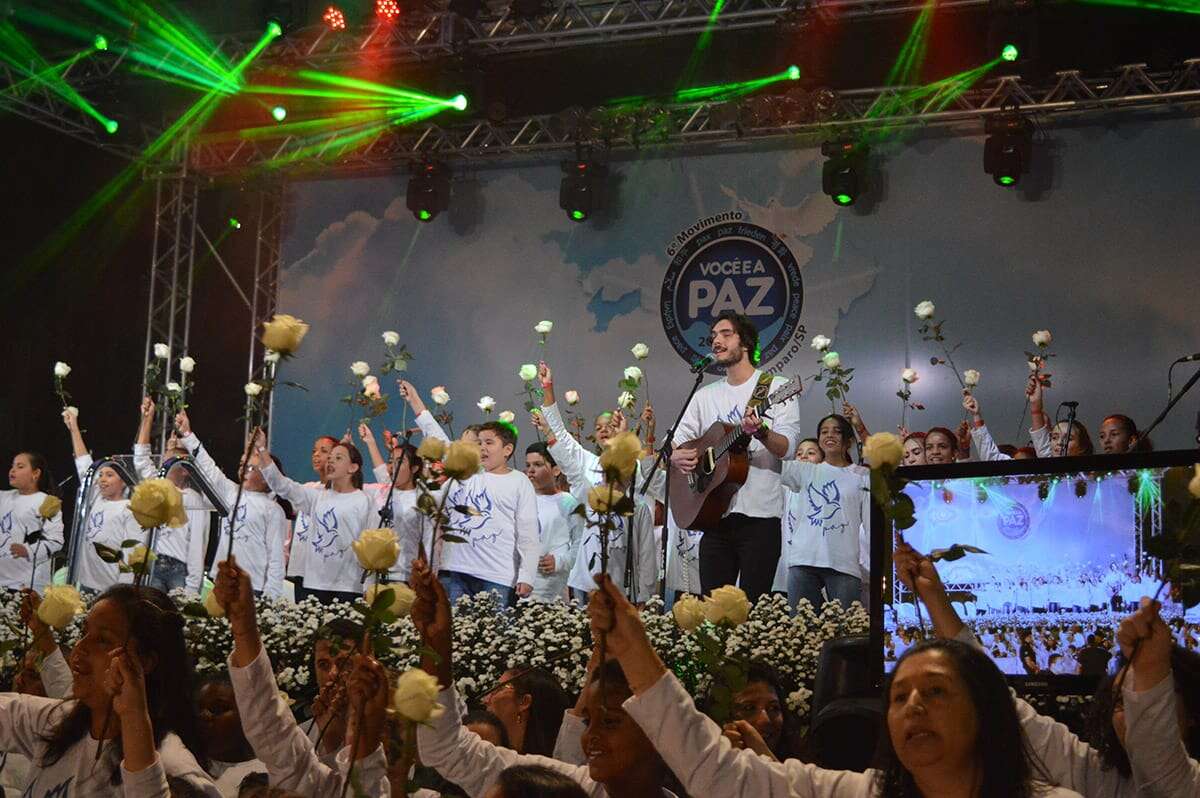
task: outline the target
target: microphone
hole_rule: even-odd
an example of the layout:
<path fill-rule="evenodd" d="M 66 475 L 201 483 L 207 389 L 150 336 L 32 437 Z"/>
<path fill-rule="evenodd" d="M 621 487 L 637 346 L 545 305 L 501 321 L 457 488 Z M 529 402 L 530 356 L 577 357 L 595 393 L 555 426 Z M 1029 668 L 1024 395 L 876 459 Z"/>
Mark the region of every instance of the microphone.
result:
<path fill-rule="evenodd" d="M 706 370 L 716 359 L 715 355 L 709 353 L 694 362 L 691 368 L 691 372 L 694 374 L 698 374 Z"/>
<path fill-rule="evenodd" d="M 1177 359 L 1174 363 L 1183 363 L 1187 362 L 1200 361 L 1200 353 L 1196 353 L 1184 356 Z"/>

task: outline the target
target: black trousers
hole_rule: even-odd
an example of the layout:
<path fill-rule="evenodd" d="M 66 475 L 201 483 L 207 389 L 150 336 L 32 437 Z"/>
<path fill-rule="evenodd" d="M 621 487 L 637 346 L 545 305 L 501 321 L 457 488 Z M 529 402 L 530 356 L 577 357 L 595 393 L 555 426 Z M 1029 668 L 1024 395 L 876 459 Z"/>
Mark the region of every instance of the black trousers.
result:
<path fill-rule="evenodd" d="M 702 589 L 705 594 L 725 585 L 739 585 L 752 603 L 762 595 L 771 591 L 782 547 L 781 524 L 780 518 L 754 518 L 735 513 L 725 516 L 716 530 L 704 533 L 700 543 L 699 561 Z"/>

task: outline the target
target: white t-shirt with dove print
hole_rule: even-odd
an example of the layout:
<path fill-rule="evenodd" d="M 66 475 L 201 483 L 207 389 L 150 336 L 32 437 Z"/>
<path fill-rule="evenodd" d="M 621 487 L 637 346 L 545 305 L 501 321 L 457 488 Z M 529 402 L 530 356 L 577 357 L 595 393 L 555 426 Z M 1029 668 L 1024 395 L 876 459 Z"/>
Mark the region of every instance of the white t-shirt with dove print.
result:
<path fill-rule="evenodd" d="M 868 468 L 855 465 L 840 467 L 821 463 L 793 460 L 784 462 L 780 480 L 789 493 L 782 522 L 785 538 L 785 554 L 789 567 L 808 566 L 829 568 L 861 579 L 860 562 L 861 547 L 860 528 L 870 517 L 870 477 Z"/>
<path fill-rule="evenodd" d="M 365 529 L 377 527 L 378 517 L 373 500 L 362 489 L 341 493 L 324 487 L 316 488 L 308 487 L 287 478 L 272 464 L 260 470 L 272 492 L 292 503 L 296 510 L 308 514 L 310 522 L 304 576 L 305 589 L 362 593 L 362 571 L 351 545 Z"/>
<path fill-rule="evenodd" d="M 534 585 L 540 549 L 537 496 L 532 484 L 523 472 L 511 470 L 503 474 L 480 472 L 463 482 L 451 482 L 446 503 L 454 535 L 466 541 L 442 543 L 440 570 L 459 572 L 502 585 L 514 586 L 519 582 Z M 455 511 L 455 507 L 469 508 L 466 514 Z"/>

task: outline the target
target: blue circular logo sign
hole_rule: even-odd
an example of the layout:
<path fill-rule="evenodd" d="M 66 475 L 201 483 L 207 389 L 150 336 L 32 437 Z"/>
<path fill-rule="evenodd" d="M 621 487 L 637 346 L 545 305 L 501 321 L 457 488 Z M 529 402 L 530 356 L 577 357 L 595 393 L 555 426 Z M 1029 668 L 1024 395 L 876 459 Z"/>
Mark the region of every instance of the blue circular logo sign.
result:
<path fill-rule="evenodd" d="M 677 236 L 667 250 L 671 259 L 663 282 L 660 305 L 665 333 L 678 354 L 690 364 L 710 352 L 710 330 L 714 319 L 722 312 L 729 310 L 749 316 L 759 331 L 760 363 L 767 363 L 785 347 L 799 328 L 803 297 L 803 287 L 799 266 L 787 245 L 775 234 L 761 227 L 739 220 L 742 214 L 735 212 L 720 217 L 733 217 L 733 221 L 705 224 L 711 220 L 703 220 Z"/>
<path fill-rule="evenodd" d="M 996 518 L 998 531 L 1006 538 L 1012 540 L 1020 540 L 1029 533 L 1031 520 L 1028 510 L 1020 503 L 1014 501 L 998 513 Z"/>

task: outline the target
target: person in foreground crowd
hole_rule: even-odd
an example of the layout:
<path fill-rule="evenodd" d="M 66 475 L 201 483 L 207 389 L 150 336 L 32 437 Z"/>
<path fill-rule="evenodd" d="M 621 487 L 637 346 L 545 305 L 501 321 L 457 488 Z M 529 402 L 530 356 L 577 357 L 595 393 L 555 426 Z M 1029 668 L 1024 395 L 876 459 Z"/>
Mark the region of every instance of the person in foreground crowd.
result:
<path fill-rule="evenodd" d="M 803 759 L 803 736 L 800 730 L 800 720 L 787 706 L 788 691 L 784 686 L 782 678 L 774 669 L 764 663 L 752 661 L 747 666 L 746 686 L 733 696 L 732 707 L 733 719 L 723 725 L 723 732 L 733 748 L 751 750 L 760 755 L 781 762 L 787 759 Z"/>
<path fill-rule="evenodd" d="M 911 796 L 926 798 L 1021 798 L 1025 796 L 1078 797 L 1077 792 L 1048 785 L 1024 737 L 1002 673 L 980 650 L 956 641 L 930 641 L 911 648 L 899 661 L 884 693 L 886 733 L 881 736 L 880 767 L 863 773 L 826 770 L 794 760 L 776 763 L 752 751 L 733 749 L 718 725 L 698 711 L 680 682 L 664 665 L 650 643 L 637 610 L 601 575 L 597 580 L 601 592 L 588 603 L 594 635 L 607 631 L 608 648 L 627 677 L 633 696 L 622 705 L 692 795 L 779 798 L 841 798 Z"/>
<path fill-rule="evenodd" d="M 229 670 L 245 734 L 259 760 L 267 767 L 271 786 L 294 791 L 313 798 L 335 798 L 345 794 L 344 786 L 353 759 L 357 794 L 373 798 L 391 798 L 383 742 L 388 695 L 388 673 L 371 657 L 356 653 L 346 687 L 350 719 L 345 732 L 346 747 L 337 754 L 336 769 L 323 763 L 280 695 L 268 657 L 259 633 L 253 596 L 248 575 L 232 559 L 221 562 L 214 592 L 229 619 L 234 647 L 229 658 Z"/>
<path fill-rule="evenodd" d="M 462 727 L 452 675 L 453 656 L 450 606 L 445 589 L 423 561 L 415 561 L 412 568 L 412 585 L 418 596 L 411 615 L 424 643 L 436 656 L 423 655 L 422 667 L 437 679 L 443 688 L 437 697 L 443 713 L 416 731 L 421 761 L 461 787 L 472 798 L 493 798 L 507 768 L 526 765 L 543 766 L 574 782 L 590 798 L 676 798 L 662 786 L 670 778 L 666 766 L 645 735 L 622 709 L 622 703 L 632 694 L 619 664 L 612 660 L 595 669 L 585 690 L 581 747 L 588 765 L 573 765 L 545 757 L 520 754 L 491 744 Z"/>
<path fill-rule="evenodd" d="M 253 750 L 243 731 L 244 725 L 237 706 L 236 697 L 228 671 L 207 674 L 200 678 L 195 702 L 199 710 L 199 729 L 210 758 L 208 772 L 215 779 L 217 788 L 225 798 L 237 798 L 244 780 L 254 774 L 268 775 L 266 766 L 255 758 Z"/>
<path fill-rule="evenodd" d="M 1122 667 L 1120 696 L 1097 701 L 1097 708 L 1107 709 L 1100 751 L 1080 740 L 1063 725 L 1039 714 L 1028 703 L 1012 694 L 1024 732 L 1051 779 L 1090 798 L 1120 798 L 1124 796 L 1192 796 L 1200 794 L 1200 763 L 1194 758 L 1200 748 L 1197 727 L 1200 710 L 1200 656 L 1173 644 L 1169 627 L 1159 618 L 1159 605 L 1146 599 L 1139 611 L 1122 622 L 1117 638 L 1126 661 L 1138 647 L 1132 663 Z M 894 554 L 897 574 L 926 605 L 936 633 L 942 639 L 957 639 L 982 648 L 954 610 L 932 561 L 902 543 Z M 1101 684 L 1100 696 L 1114 693 L 1114 680 L 1110 679 Z M 1172 663 L 1183 666 L 1173 673 Z"/>
<path fill-rule="evenodd" d="M 102 593 L 85 619 L 83 635 L 71 653 L 72 698 L 64 700 L 0 693 L 0 751 L 19 753 L 32 762 L 24 795 L 30 798 L 54 798 L 72 795 L 168 798 L 168 777 L 179 777 L 200 794 L 216 798 L 220 794 L 200 764 L 206 760 L 191 699 L 192 671 L 183 636 L 184 619 L 172 600 L 156 588 L 119 584 Z"/>
<path fill-rule="evenodd" d="M 503 673 L 501 679 L 504 684 L 484 696 L 482 704 L 503 724 L 509 748 L 523 754 L 552 755 L 565 712 L 570 706 L 570 700 L 563 688 L 552 674 L 542 668 L 512 667 Z"/>
<path fill-rule="evenodd" d="M 699 438 L 716 421 L 737 425 L 749 436 L 749 473 L 744 484 L 737 490 L 718 528 L 705 533 L 700 543 L 700 567 L 702 587 L 705 593 L 727 584 L 739 584 L 753 603 L 771 588 L 780 555 L 783 502 L 779 476 L 781 461 L 793 453 L 799 439 L 797 406 L 794 401 L 773 409 L 773 419 L 768 425 L 751 406 L 752 395 L 761 382 L 770 392 L 786 384 L 786 379 L 765 374 L 758 367 L 758 332 L 748 317 L 729 311 L 719 314 L 712 327 L 712 350 L 716 365 L 725 370 L 725 377 L 700 389 L 686 408 L 676 435 L 680 444 Z M 678 444 L 671 456 L 671 467 L 685 473 L 692 473 L 699 465 L 700 452 Z"/>
<path fill-rule="evenodd" d="M 240 562 L 245 562 L 255 593 L 276 599 L 283 597 L 285 572 L 284 548 L 288 532 L 287 519 L 278 502 L 269 495 L 269 489 L 261 473 L 262 460 L 259 452 L 252 452 L 246 466 L 236 519 L 225 519 L 218 542 L 218 557 L 230 551 L 230 536 Z M 238 494 L 238 484 L 227 478 L 208 453 L 190 427 L 190 419 L 185 411 L 175 416 L 175 425 L 181 444 L 195 460 L 197 466 L 213 488 L 226 501 L 231 513 Z M 282 468 L 277 458 L 272 458 L 273 465 L 282 475 Z"/>

